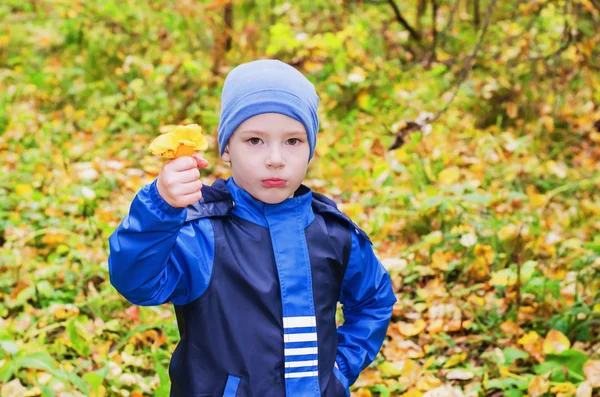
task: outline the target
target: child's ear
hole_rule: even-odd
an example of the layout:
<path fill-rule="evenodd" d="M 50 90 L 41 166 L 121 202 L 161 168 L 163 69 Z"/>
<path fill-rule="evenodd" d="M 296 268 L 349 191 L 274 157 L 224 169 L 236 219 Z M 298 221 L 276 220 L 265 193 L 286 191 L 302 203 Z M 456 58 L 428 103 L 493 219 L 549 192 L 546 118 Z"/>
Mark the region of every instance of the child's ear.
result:
<path fill-rule="evenodd" d="M 231 157 L 229 153 L 229 149 L 228 144 L 225 148 L 223 153 L 222 156 L 223 161 L 228 162 L 232 161 L 231 160 Z"/>

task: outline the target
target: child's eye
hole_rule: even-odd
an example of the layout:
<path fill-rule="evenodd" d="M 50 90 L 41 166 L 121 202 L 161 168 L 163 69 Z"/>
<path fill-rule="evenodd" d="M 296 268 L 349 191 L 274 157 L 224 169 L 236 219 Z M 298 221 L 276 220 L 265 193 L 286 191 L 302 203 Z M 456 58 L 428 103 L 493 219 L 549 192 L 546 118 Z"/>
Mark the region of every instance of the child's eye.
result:
<path fill-rule="evenodd" d="M 246 142 L 250 142 L 252 145 L 256 145 L 260 142 L 260 138 L 251 138 Z"/>
<path fill-rule="evenodd" d="M 287 141 L 290 142 L 291 145 L 296 145 L 300 143 L 301 141 L 297 138 L 292 138 Z"/>

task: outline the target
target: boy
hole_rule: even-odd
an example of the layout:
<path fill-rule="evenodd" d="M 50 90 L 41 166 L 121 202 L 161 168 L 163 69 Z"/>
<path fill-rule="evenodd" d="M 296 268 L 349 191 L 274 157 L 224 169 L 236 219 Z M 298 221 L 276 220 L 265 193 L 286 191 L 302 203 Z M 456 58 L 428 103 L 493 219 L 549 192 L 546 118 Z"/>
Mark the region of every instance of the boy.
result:
<path fill-rule="evenodd" d="M 219 179 L 210 186 L 201 186 L 198 168 L 206 168 L 208 162 L 197 155 L 178 158 L 165 163 L 157 179 L 140 190 L 132 203 L 129 214 L 110 237 L 109 269 L 111 282 L 126 299 L 137 305 L 156 305 L 171 301 L 174 305 L 181 339 L 173 354 L 169 368 L 172 396 L 342 397 L 350 395 L 349 387 L 379 351 L 388 327 L 395 298 L 388 274 L 374 255 L 369 238 L 326 197 L 313 192 L 302 183 L 315 148 L 318 125 L 317 108 L 319 99 L 311 82 L 292 67 L 277 60 L 261 60 L 238 66 L 229 73 L 223 87 L 218 142 L 223 160 L 231 163 L 232 176 L 226 180 Z M 345 323 L 336 330 L 335 315 L 338 299 L 343 305 Z"/>

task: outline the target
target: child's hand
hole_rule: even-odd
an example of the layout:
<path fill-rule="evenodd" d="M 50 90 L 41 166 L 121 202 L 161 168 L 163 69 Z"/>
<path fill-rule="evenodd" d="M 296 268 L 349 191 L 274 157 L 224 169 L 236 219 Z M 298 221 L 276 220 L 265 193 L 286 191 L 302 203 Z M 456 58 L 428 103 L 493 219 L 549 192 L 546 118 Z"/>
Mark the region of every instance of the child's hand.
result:
<path fill-rule="evenodd" d="M 166 162 L 163 166 L 158 176 L 157 187 L 159 195 L 169 204 L 174 207 L 183 208 L 202 199 L 202 193 L 201 191 L 202 183 L 199 179 L 200 173 L 198 168 L 206 168 L 209 162 L 197 154 L 190 156 L 183 156 Z"/>

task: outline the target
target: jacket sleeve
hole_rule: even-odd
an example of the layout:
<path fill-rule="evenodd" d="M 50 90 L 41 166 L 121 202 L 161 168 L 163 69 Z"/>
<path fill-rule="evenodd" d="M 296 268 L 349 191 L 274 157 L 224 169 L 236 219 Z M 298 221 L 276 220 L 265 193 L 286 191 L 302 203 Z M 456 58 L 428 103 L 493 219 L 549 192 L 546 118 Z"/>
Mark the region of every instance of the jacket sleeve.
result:
<path fill-rule="evenodd" d="M 130 302 L 142 306 L 158 305 L 170 301 L 178 305 L 188 303 L 200 296 L 208 286 L 214 259 L 214 234 L 210 220 L 206 218 L 186 223 L 187 209 L 172 207 L 159 195 L 155 180 L 138 191 L 131 205 L 129 213 L 109 238 L 109 251 L 108 265 L 111 284 Z"/>
<path fill-rule="evenodd" d="M 392 308 L 396 300 L 391 284 L 389 275 L 375 255 L 369 241 L 353 232 L 351 253 L 342 285 L 340 300 L 343 306 L 344 323 L 337 329 L 338 339 L 338 349 L 336 361 L 342 374 L 348 379 L 350 386 L 354 383 L 362 370 L 374 360 L 384 340 L 390 321 L 392 313 Z"/>

